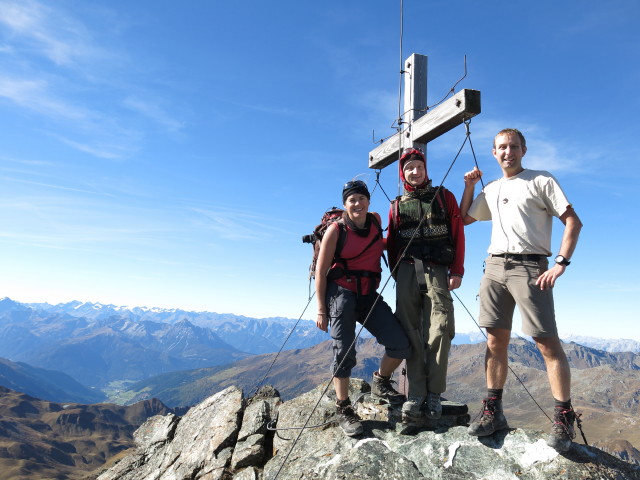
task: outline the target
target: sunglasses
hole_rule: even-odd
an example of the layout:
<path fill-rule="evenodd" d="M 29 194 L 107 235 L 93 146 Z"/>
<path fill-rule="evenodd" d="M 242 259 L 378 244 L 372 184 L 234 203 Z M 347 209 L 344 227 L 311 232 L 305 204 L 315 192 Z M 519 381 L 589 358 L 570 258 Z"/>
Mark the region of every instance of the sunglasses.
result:
<path fill-rule="evenodd" d="M 363 187 L 367 190 L 367 186 L 364 181 L 360 180 L 356 180 L 354 181 L 350 181 L 344 184 L 343 191 L 349 189 L 356 187 Z"/>

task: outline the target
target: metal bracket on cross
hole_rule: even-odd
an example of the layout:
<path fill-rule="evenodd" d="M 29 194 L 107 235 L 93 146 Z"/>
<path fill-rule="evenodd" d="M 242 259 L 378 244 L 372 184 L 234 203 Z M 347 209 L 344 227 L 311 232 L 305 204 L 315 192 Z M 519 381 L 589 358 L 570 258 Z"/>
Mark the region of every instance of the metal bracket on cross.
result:
<path fill-rule="evenodd" d="M 473 117 L 481 112 L 480 91 L 476 90 L 464 89 L 431 110 L 427 111 L 427 56 L 419 54 L 412 54 L 404 63 L 405 82 L 404 107 L 403 124 L 408 127 L 403 129 L 369 152 L 369 168 L 376 169 L 381 169 L 398 160 L 400 151 L 407 147 L 418 147 L 424 149 L 424 145 Z"/>

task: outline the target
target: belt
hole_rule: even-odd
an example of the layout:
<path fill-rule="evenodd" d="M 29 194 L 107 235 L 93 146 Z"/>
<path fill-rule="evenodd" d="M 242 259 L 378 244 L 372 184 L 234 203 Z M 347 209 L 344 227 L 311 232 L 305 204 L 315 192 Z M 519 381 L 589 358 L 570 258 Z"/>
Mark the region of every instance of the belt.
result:
<path fill-rule="evenodd" d="M 504 253 L 500 254 L 491 254 L 492 257 L 496 257 L 503 258 L 520 261 L 537 261 L 546 256 L 539 254 L 507 254 Z"/>

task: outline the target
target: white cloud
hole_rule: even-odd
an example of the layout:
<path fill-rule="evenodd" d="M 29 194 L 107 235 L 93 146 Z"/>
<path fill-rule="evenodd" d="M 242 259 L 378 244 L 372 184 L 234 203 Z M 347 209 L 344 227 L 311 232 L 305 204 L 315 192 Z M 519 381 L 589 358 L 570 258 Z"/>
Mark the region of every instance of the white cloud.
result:
<path fill-rule="evenodd" d="M 55 138 L 75 149 L 99 158 L 115 160 L 127 158 L 133 155 L 137 149 L 133 146 L 121 141 L 119 142 L 107 142 L 95 139 L 88 143 L 86 142 L 81 142 L 72 140 L 59 135 L 55 135 Z"/>
<path fill-rule="evenodd" d="M 5 77 L 0 77 L 0 96 L 8 99 L 20 106 L 39 113 L 53 118 L 60 117 L 77 121 L 85 120 L 89 115 L 86 110 L 76 107 L 58 98 L 50 92 L 50 87 L 44 80 L 20 79 Z"/>
<path fill-rule="evenodd" d="M 26 42 L 32 53 L 36 47 L 40 53 L 59 66 L 72 63 L 79 57 L 87 55 L 90 43 L 86 29 L 61 11 L 43 3 L 28 0 L 14 1 L 6 0 L 0 2 L 0 22 L 10 29 L 14 35 Z"/>
<path fill-rule="evenodd" d="M 130 95 L 132 88 L 126 73 L 121 71 L 122 62 L 128 60 L 128 52 L 118 52 L 116 47 L 121 39 L 113 28 L 114 19 L 110 12 L 104 11 L 100 15 L 95 11 L 84 19 L 75 11 L 64 9 L 62 3 L 50 3 L 31 0 L 0 0 L 0 31 L 4 38 L 0 48 L 3 64 L 0 74 L 0 101 L 5 98 L 17 107 L 55 122 L 41 122 L 40 130 L 72 148 L 99 158 L 108 159 L 129 158 L 141 149 L 145 125 L 129 113 L 133 109 L 147 120 L 151 120 L 171 132 L 181 131 L 185 126 L 158 103 L 141 100 L 146 97 L 157 98 L 157 94 L 148 94 L 143 91 L 135 98 Z M 108 43 L 101 39 L 111 34 Z M 124 104 L 129 110 L 121 109 L 124 97 Z M 88 23 L 96 17 L 98 22 Z M 89 10 L 97 7 L 88 5 Z"/>
<path fill-rule="evenodd" d="M 284 229 L 274 226 L 276 222 L 282 222 L 281 218 L 269 219 L 251 212 L 219 208 L 193 208 L 195 212 L 205 217 L 206 221 L 200 226 L 206 229 L 214 231 L 222 238 L 233 240 L 240 240 L 244 239 L 253 240 L 263 239 L 266 237 L 271 237 L 278 233 L 286 232 Z"/>
<path fill-rule="evenodd" d="M 180 131 L 184 127 L 184 123 L 175 119 L 175 118 L 164 110 L 159 104 L 142 100 L 141 98 L 129 97 L 124 100 L 124 105 L 133 110 L 156 122 L 168 130 L 174 132 Z"/>

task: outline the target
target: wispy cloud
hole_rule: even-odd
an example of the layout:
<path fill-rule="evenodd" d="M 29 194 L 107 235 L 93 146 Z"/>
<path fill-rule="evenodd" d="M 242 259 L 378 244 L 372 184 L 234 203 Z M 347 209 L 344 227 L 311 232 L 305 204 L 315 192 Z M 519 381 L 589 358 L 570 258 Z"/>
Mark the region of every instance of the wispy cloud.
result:
<path fill-rule="evenodd" d="M 101 158 L 114 160 L 126 158 L 130 157 L 138 149 L 134 146 L 122 141 L 118 142 L 112 142 L 106 143 L 102 140 L 93 139 L 90 143 L 75 141 L 59 135 L 54 135 L 57 139 L 75 149 L 89 154 L 96 157 Z"/>
<path fill-rule="evenodd" d="M 0 22 L 12 31 L 13 35 L 18 37 L 25 42 L 31 53 L 39 52 L 56 64 L 63 65 L 72 63 L 79 57 L 87 55 L 91 42 L 86 28 L 62 11 L 46 4 L 30 0 L 13 1 L 9 0 L 2 0 L 0 4 Z"/>
<path fill-rule="evenodd" d="M 158 103 L 154 102 L 145 101 L 139 98 L 133 97 L 129 97 L 124 100 L 125 106 L 154 121 L 164 127 L 169 131 L 174 132 L 180 131 L 184 127 L 184 123 L 176 119 L 161 107 Z"/>
<path fill-rule="evenodd" d="M 285 229 L 275 226 L 278 223 L 282 222 L 282 219 L 269 219 L 252 212 L 244 211 L 235 209 L 215 208 L 194 208 L 193 211 L 202 216 L 204 220 L 199 220 L 202 228 L 210 230 L 217 234 L 222 238 L 230 240 L 258 240 L 267 237 L 273 237 L 280 233 L 287 232 Z"/>
<path fill-rule="evenodd" d="M 501 122 L 489 119 L 481 119 L 471 123 L 471 133 L 476 153 L 484 156 L 491 155 L 490 149 L 493 145 L 493 140 L 497 132 L 505 128 L 515 127 L 522 131 L 527 141 L 527 152 L 522 164 L 527 168 L 555 172 L 564 172 L 585 173 L 591 170 L 596 159 L 600 157 L 600 153 L 593 151 L 585 152 L 583 145 L 578 145 L 569 138 L 554 134 L 552 135 L 547 128 L 537 124 L 521 120 L 508 120 Z"/>
<path fill-rule="evenodd" d="M 111 44 L 119 44 L 120 36 L 107 43 L 100 38 L 106 34 L 119 35 L 111 26 L 114 20 L 111 16 L 113 12 L 103 12 L 99 15 L 89 6 L 84 10 L 93 13 L 84 19 L 60 3 L 39 2 L 35 0 L 0 0 L 0 29 L 4 34 L 4 43 L 0 45 L 0 54 L 5 63 L 0 78 L 0 100 L 5 99 L 19 108 L 55 121 L 45 123 L 41 129 L 46 129 L 48 134 L 74 149 L 96 157 L 110 160 L 128 158 L 142 148 L 145 124 L 140 122 L 141 117 L 147 124 L 150 120 L 170 132 L 180 132 L 185 126 L 161 103 L 145 99 L 158 97 L 155 93 L 141 91 L 135 97 L 130 94 L 132 87 L 121 67 L 128 54 L 119 51 Z M 138 115 L 130 115 L 133 109 Z M 109 23 L 103 19 L 109 16 Z M 92 18 L 98 20 L 90 24 Z"/>
<path fill-rule="evenodd" d="M 0 76 L 0 96 L 9 100 L 22 107 L 53 118 L 62 118 L 77 121 L 84 121 L 91 115 L 87 110 L 75 106 L 58 98 L 50 91 L 50 87 L 48 83 L 42 80 L 37 80 L 14 78 L 10 78 L 6 76 Z"/>

